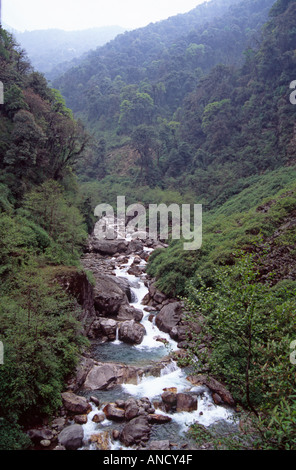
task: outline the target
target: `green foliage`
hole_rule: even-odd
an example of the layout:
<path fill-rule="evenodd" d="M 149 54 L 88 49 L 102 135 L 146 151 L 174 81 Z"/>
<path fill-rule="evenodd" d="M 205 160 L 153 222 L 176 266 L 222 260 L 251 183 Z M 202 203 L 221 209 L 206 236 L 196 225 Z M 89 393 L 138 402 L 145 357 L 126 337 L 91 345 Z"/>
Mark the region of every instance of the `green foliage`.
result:
<path fill-rule="evenodd" d="M 5 85 L 5 105 L 0 107 L 0 129 L 1 133 L 0 154 L 1 181 L 0 188 L 0 338 L 4 345 L 4 364 L 0 366 L 0 450 L 17 450 L 27 448 L 30 443 L 23 430 L 32 416 L 50 416 L 59 408 L 66 379 L 74 371 L 81 349 L 87 344 L 81 335 L 80 310 L 76 301 L 67 295 L 48 274 L 47 267 L 54 264 L 78 265 L 82 247 L 87 235 L 85 227 L 86 213 L 82 214 L 78 208 L 83 207 L 85 202 L 80 196 L 72 169 L 86 146 L 87 138 L 81 125 L 74 121 L 72 114 L 66 107 L 63 99 L 58 91 L 50 90 L 43 76 L 32 71 L 24 52 L 17 45 L 12 37 L 0 27 L 0 79 Z"/>
<path fill-rule="evenodd" d="M 65 199 L 61 186 L 56 181 L 48 180 L 35 190 L 25 196 L 24 207 L 28 212 L 33 221 L 38 223 L 48 234 L 54 243 L 49 244 L 45 252 L 45 257 L 56 263 L 71 263 L 71 260 L 77 260 L 79 253 L 86 238 L 87 234 L 83 218 L 78 209 L 72 205 Z"/>
<path fill-rule="evenodd" d="M 56 410 L 61 404 L 60 394 L 63 388 L 65 378 L 75 367 L 81 342 L 80 335 L 80 324 L 78 320 L 79 310 L 76 305 L 76 301 L 72 300 L 55 284 L 49 285 L 38 270 L 32 267 L 21 270 L 10 283 L 6 283 L 5 288 L 6 293 L 1 298 L 0 306 L 1 328 L 1 338 L 4 344 L 5 357 L 4 364 L 1 368 L 0 380 L 1 416 L 9 416 L 12 412 L 19 416 L 25 417 L 34 412 L 41 414 L 48 415 Z"/>
<path fill-rule="evenodd" d="M 289 346 L 293 338 L 293 332 L 295 328 L 295 284 L 288 296 L 282 291 L 282 296 L 276 296 L 273 289 L 267 284 L 260 283 L 259 273 L 253 260 L 253 255 L 240 255 L 234 266 L 216 269 L 214 287 L 207 287 L 200 278 L 198 289 L 191 283 L 188 288 L 188 306 L 192 314 L 190 319 L 201 323 L 202 331 L 202 337 L 198 336 L 192 346 L 191 354 L 196 355 L 199 360 L 196 364 L 196 369 L 201 370 L 206 362 L 210 369 L 210 373 L 227 383 L 236 401 L 254 411 L 258 409 L 270 409 L 277 403 L 278 397 L 283 394 L 287 396 L 292 393 L 295 386 L 295 379 L 291 379 L 293 372 L 293 366 L 289 360 Z M 200 353 L 199 346 L 208 337 L 213 338 Z"/>

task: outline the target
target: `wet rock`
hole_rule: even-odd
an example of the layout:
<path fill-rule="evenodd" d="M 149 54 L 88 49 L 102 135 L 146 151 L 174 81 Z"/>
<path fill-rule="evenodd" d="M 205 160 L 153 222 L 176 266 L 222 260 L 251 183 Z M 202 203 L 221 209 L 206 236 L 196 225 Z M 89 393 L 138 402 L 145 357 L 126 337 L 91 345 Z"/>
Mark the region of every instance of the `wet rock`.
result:
<path fill-rule="evenodd" d="M 91 403 L 92 402 L 98 407 L 100 406 L 100 402 L 98 398 L 94 396 L 91 396 L 90 399 Z"/>
<path fill-rule="evenodd" d="M 171 391 L 165 391 L 161 396 L 164 407 L 167 412 L 175 409 L 177 404 L 177 394 Z"/>
<path fill-rule="evenodd" d="M 151 431 L 151 428 L 149 424 L 148 417 L 144 416 L 140 416 L 133 419 L 126 424 L 121 432 L 120 437 L 120 441 L 126 446 L 131 446 L 136 444 L 140 444 L 142 442 L 147 442 L 149 439 Z"/>
<path fill-rule="evenodd" d="M 130 274 L 138 277 L 144 272 L 145 268 L 144 266 L 139 266 L 141 265 L 135 264 L 133 263 L 128 270 L 128 274 Z"/>
<path fill-rule="evenodd" d="M 83 397 L 76 395 L 72 392 L 66 392 L 61 394 L 62 398 L 65 409 L 73 413 L 78 414 L 86 414 L 91 408 L 89 403 L 85 397 Z"/>
<path fill-rule="evenodd" d="M 115 402 L 117 407 L 124 409 L 126 405 L 126 402 L 124 400 L 118 399 L 120 400 L 116 400 L 116 402 Z"/>
<path fill-rule="evenodd" d="M 75 423 L 80 424 L 82 425 L 87 423 L 87 415 L 78 415 L 74 416 L 74 419 Z"/>
<path fill-rule="evenodd" d="M 143 316 L 143 312 L 140 310 L 130 305 L 126 304 L 127 305 L 121 305 L 119 309 L 119 311 L 116 317 L 117 321 L 123 321 L 134 320 L 138 322 L 142 321 Z"/>
<path fill-rule="evenodd" d="M 98 423 L 102 422 L 104 421 L 106 417 L 104 413 L 99 413 L 101 414 L 95 414 L 92 419 L 93 422 Z"/>
<path fill-rule="evenodd" d="M 233 398 L 230 393 L 225 386 L 220 383 L 215 379 L 207 376 L 205 375 L 195 375 L 187 377 L 187 379 L 194 385 L 204 385 L 208 387 L 211 391 L 219 396 L 224 403 L 229 405 L 231 406 L 235 406 L 235 402 Z"/>
<path fill-rule="evenodd" d="M 139 412 L 139 407 L 137 404 L 136 400 L 130 399 L 125 404 L 125 416 L 126 420 L 131 421 L 129 420 L 133 419 L 138 416 Z"/>
<path fill-rule="evenodd" d="M 127 248 L 127 254 L 131 254 L 133 253 L 140 254 L 143 250 L 144 245 L 142 241 L 140 240 L 135 239 L 135 240 L 130 241 Z"/>
<path fill-rule="evenodd" d="M 114 440 L 118 440 L 120 436 L 120 431 L 115 429 L 112 431 L 112 436 Z"/>
<path fill-rule="evenodd" d="M 149 446 L 149 450 L 170 450 L 170 442 L 167 440 L 163 440 L 159 441 L 151 441 L 150 445 Z"/>
<path fill-rule="evenodd" d="M 153 299 L 156 302 L 160 304 L 162 304 L 167 298 L 167 296 L 161 292 L 157 291 L 154 296 Z"/>
<path fill-rule="evenodd" d="M 119 328 L 119 339 L 124 342 L 130 344 L 140 344 L 142 341 L 146 331 L 145 330 L 144 326 L 138 323 L 133 320 L 129 320 L 131 321 L 126 321 L 121 324 Z"/>
<path fill-rule="evenodd" d="M 109 403 L 103 408 L 103 412 L 105 413 L 107 419 L 115 421 L 120 421 L 124 420 L 125 416 L 125 411 L 122 409 L 117 407 L 115 403 Z"/>
<path fill-rule="evenodd" d="M 127 297 L 129 302 L 133 301 L 132 300 L 132 294 L 130 286 L 128 279 L 125 278 L 120 276 L 116 276 L 115 278 L 114 276 L 114 280 L 125 294 L 126 294 Z"/>
<path fill-rule="evenodd" d="M 159 414 L 150 414 L 148 417 L 149 423 L 154 424 L 164 424 L 169 422 L 173 419 L 170 417 L 165 415 Z"/>
<path fill-rule="evenodd" d="M 170 333 L 173 328 L 181 321 L 182 311 L 182 305 L 178 302 L 173 302 L 163 307 L 157 315 L 155 321 L 157 327 L 162 331 L 166 333 Z"/>
<path fill-rule="evenodd" d="M 176 411 L 179 412 L 183 412 L 183 411 L 187 412 L 191 412 L 197 410 L 198 406 L 197 398 L 198 397 L 187 394 L 182 393 L 178 393 L 177 396 Z"/>
<path fill-rule="evenodd" d="M 76 450 L 81 447 L 83 442 L 84 434 L 82 426 L 77 424 L 74 424 L 67 427 L 59 434 L 58 439 L 59 444 L 63 446 L 68 450 Z"/>

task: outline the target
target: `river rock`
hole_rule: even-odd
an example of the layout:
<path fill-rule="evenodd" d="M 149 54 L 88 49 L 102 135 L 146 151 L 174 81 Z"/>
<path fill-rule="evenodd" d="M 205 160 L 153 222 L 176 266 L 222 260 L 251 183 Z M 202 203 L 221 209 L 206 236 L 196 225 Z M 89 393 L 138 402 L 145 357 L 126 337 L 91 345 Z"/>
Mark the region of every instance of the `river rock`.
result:
<path fill-rule="evenodd" d="M 68 450 L 76 450 L 82 446 L 84 436 L 84 432 L 82 426 L 77 424 L 74 424 L 67 427 L 59 434 L 58 439 L 60 445 L 65 447 Z"/>
<path fill-rule="evenodd" d="M 149 450 L 170 450 L 170 442 L 167 440 L 162 440 L 158 441 L 151 441 L 150 445 L 149 446 Z"/>
<path fill-rule="evenodd" d="M 144 266 L 140 266 L 139 264 L 132 263 L 129 269 L 128 270 L 128 274 L 130 274 L 139 277 L 144 272 L 145 268 Z"/>
<path fill-rule="evenodd" d="M 107 419 L 110 420 L 116 421 L 120 421 L 124 420 L 125 416 L 125 411 L 122 409 L 117 407 L 115 403 L 109 403 L 103 408 L 103 412 L 105 413 Z"/>
<path fill-rule="evenodd" d="M 117 376 L 116 369 L 115 365 L 109 364 L 105 364 L 103 365 L 97 365 L 92 368 L 88 374 L 85 381 L 84 386 L 86 389 L 95 390 L 102 390 L 107 389 L 116 384 Z"/>
<path fill-rule="evenodd" d="M 126 401 L 125 406 L 125 417 L 128 422 L 138 416 L 139 411 L 139 407 L 137 404 L 136 400 L 132 399 L 130 399 Z"/>
<path fill-rule="evenodd" d="M 134 320 L 138 322 L 142 321 L 143 316 L 143 312 L 140 310 L 128 304 L 124 304 L 120 306 L 119 311 L 116 317 L 117 321 L 121 321 Z"/>
<path fill-rule="evenodd" d="M 93 367 L 89 372 L 84 383 L 84 389 L 93 390 L 111 390 L 114 386 L 125 383 L 135 383 L 139 376 L 143 375 L 144 371 L 140 368 L 132 366 L 128 366 L 124 364 L 102 363 L 96 363 Z"/>
<path fill-rule="evenodd" d="M 123 291 L 124 291 L 127 297 L 129 302 L 130 302 L 133 300 L 132 293 L 128 279 L 125 278 L 121 276 L 114 276 L 114 280 L 118 285 L 121 289 Z"/>
<path fill-rule="evenodd" d="M 179 412 L 191 412 L 197 410 L 198 406 L 197 398 L 198 397 L 183 393 L 178 393 L 177 396 L 176 411 Z"/>
<path fill-rule="evenodd" d="M 177 401 L 177 395 L 175 392 L 169 391 L 164 391 L 161 396 L 166 412 L 172 411 L 172 410 L 176 409 Z"/>
<path fill-rule="evenodd" d="M 64 407 L 69 411 L 76 414 L 86 414 L 91 408 L 90 404 L 89 403 L 85 397 L 80 396 L 76 395 L 72 392 L 66 392 L 61 394 L 62 398 Z"/>
<path fill-rule="evenodd" d="M 131 321 L 126 321 L 121 324 L 119 328 L 119 339 L 124 342 L 126 343 L 133 344 L 140 344 L 142 341 L 146 331 L 143 325 L 134 321 L 135 320 L 129 320 Z"/>
<path fill-rule="evenodd" d="M 100 240 L 94 237 L 90 241 L 89 246 L 89 250 L 95 253 L 112 256 L 117 253 L 123 253 L 127 251 L 128 247 L 128 242 L 122 239 L 118 239 L 110 240 L 102 239 Z"/>
<path fill-rule="evenodd" d="M 133 419 L 126 424 L 122 430 L 120 436 L 120 441 L 126 446 L 131 446 L 136 444 L 140 444 L 142 442 L 147 442 L 149 439 L 151 431 L 151 428 L 149 424 L 148 417 L 144 416 L 140 416 Z"/>
<path fill-rule="evenodd" d="M 115 280 L 113 276 L 102 274 L 96 274 L 96 284 L 94 288 L 94 304 L 95 308 L 99 315 L 104 316 L 112 315 L 116 315 L 123 304 L 128 304 L 128 299 L 125 293 Z"/>
<path fill-rule="evenodd" d="M 87 423 L 87 419 L 88 421 L 87 415 L 77 415 L 73 417 L 75 418 L 74 419 L 75 423 L 80 424 L 82 425 Z"/>
<path fill-rule="evenodd" d="M 227 404 L 230 406 L 235 406 L 235 402 L 229 391 L 226 389 L 227 388 L 215 379 L 207 376 L 205 375 L 193 375 L 186 378 L 194 385 L 204 385 L 210 389 L 211 391 L 219 396 L 225 404 Z"/>
<path fill-rule="evenodd" d="M 107 337 L 109 341 L 113 341 L 116 339 L 117 323 L 115 320 L 111 319 L 100 319 L 100 321 L 99 321 L 102 334 Z"/>
<path fill-rule="evenodd" d="M 160 312 L 157 315 L 155 321 L 157 327 L 162 331 L 166 333 L 170 333 L 174 327 L 178 325 L 181 320 L 182 312 L 182 305 L 178 302 L 173 302 L 161 308 Z"/>
<path fill-rule="evenodd" d="M 159 414 L 150 414 L 148 417 L 149 423 L 154 424 L 164 424 L 169 422 L 173 419 L 170 417 L 165 415 Z"/>
<path fill-rule="evenodd" d="M 95 414 L 92 419 L 93 422 L 98 423 L 99 423 L 105 420 L 106 417 L 104 413 L 98 413 L 100 414 Z"/>

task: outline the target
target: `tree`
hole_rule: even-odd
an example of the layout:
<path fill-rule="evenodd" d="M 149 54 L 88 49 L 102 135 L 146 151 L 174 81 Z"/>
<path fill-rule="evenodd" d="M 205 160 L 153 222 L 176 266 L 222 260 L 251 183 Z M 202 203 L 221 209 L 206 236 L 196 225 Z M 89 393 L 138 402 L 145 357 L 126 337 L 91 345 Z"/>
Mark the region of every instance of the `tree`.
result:
<path fill-rule="evenodd" d="M 147 182 L 151 179 L 151 175 L 153 167 L 153 152 L 156 142 L 156 134 L 153 128 L 145 125 L 141 125 L 136 128 L 132 134 L 131 139 L 132 145 L 135 150 L 139 153 L 140 159 L 140 165 L 141 169 L 140 178 Z"/>

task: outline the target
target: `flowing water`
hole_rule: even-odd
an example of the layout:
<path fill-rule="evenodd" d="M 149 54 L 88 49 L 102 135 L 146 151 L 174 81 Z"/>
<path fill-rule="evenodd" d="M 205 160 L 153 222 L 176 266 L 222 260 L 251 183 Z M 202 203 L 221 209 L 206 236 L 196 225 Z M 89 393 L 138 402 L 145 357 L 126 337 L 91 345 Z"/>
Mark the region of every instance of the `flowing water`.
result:
<path fill-rule="evenodd" d="M 101 412 L 106 403 L 114 402 L 119 399 L 125 400 L 131 397 L 140 398 L 147 397 L 154 403 L 161 400 L 161 396 L 164 388 L 176 387 L 178 392 L 189 392 L 198 398 L 198 409 L 192 412 L 164 413 L 159 409 L 155 409 L 157 414 L 166 414 L 172 418 L 170 423 L 152 426 L 151 440 L 169 440 L 179 446 L 188 443 L 188 438 L 184 435 L 190 424 L 197 422 L 205 426 L 221 421 L 232 423 L 233 411 L 227 407 L 215 405 L 208 389 L 201 386 L 197 387 L 192 386 L 186 378 L 189 374 L 190 370 L 178 367 L 175 361 L 165 362 L 158 376 L 144 376 L 139 379 L 137 384 L 124 384 L 107 391 L 84 391 L 84 396 L 96 396 L 100 401 L 101 406 L 99 408 L 92 403 L 92 410 L 88 416 L 88 422 L 84 425 L 85 443 L 91 435 L 101 432 L 119 429 L 121 425 L 106 419 L 99 424 L 92 421 L 94 415 Z M 101 362 L 118 362 L 133 365 L 149 365 L 159 362 L 163 358 L 167 357 L 170 352 L 178 349 L 177 344 L 169 335 L 158 330 L 154 322 L 149 319 L 150 313 L 145 311 L 142 301 L 148 291 L 145 281 L 145 273 L 139 278 L 127 272 L 134 259 L 131 255 L 127 264 L 116 264 L 115 275 L 123 277 L 129 281 L 133 295 L 132 306 L 143 311 L 143 318 L 141 322 L 146 331 L 143 341 L 140 345 L 131 346 L 120 341 L 117 336 L 116 340 L 112 342 L 102 343 L 94 341 L 92 347 L 92 357 Z M 109 439 L 109 447 L 114 450 L 124 448 L 120 443 Z M 166 344 L 156 340 L 157 336 L 166 340 Z M 93 449 L 92 444 L 87 444 L 84 448 Z M 116 257 L 111 260 L 116 262 Z M 147 264 L 143 260 L 142 265 Z"/>

